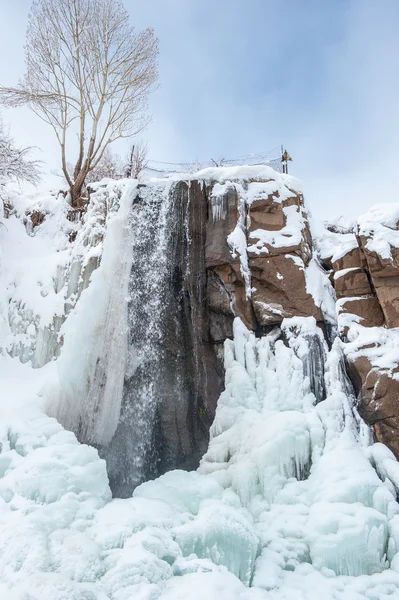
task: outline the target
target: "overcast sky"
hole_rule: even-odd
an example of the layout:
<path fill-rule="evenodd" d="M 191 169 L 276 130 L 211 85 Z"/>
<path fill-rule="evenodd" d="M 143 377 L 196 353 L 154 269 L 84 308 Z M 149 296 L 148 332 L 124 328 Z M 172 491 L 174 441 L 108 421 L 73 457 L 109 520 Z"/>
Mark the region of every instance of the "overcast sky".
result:
<path fill-rule="evenodd" d="M 359 214 L 375 203 L 399 200 L 396 183 L 399 128 L 398 106 L 399 0 L 125 0 L 136 28 L 152 26 L 160 40 L 160 88 L 151 99 L 152 123 L 146 133 L 152 159 L 163 161 L 205 160 L 222 156 L 230 158 L 268 151 L 283 143 L 294 159 L 290 172 L 304 180 L 307 202 L 316 218 Z M 24 71 L 24 41 L 30 0 L 0 0 L 0 83 L 15 84 Z M 3 119 L 18 143 L 39 146 L 50 168 L 57 166 L 58 149 L 47 126 L 26 109 L 3 111 Z"/>

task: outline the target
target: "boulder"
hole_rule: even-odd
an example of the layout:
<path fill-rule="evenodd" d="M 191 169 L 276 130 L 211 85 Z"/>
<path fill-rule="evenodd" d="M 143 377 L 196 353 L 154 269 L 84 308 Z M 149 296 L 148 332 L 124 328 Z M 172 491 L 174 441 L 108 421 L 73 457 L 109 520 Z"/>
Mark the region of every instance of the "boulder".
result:
<path fill-rule="evenodd" d="M 385 318 L 386 325 L 390 328 L 399 327 L 399 271 L 398 269 L 396 276 L 380 277 L 373 276 L 372 279 L 378 300 Z"/>
<path fill-rule="evenodd" d="M 334 275 L 334 282 L 336 293 L 338 299 L 348 297 L 367 295 L 372 295 L 372 290 L 367 275 L 364 270 L 353 267 L 344 272 L 340 271 Z"/>
<path fill-rule="evenodd" d="M 313 316 L 319 321 L 323 319 L 320 310 L 315 304 L 313 298 L 306 290 L 306 284 L 304 270 L 298 262 L 288 255 L 278 255 L 276 256 L 250 258 L 250 264 L 252 287 L 252 294 L 251 299 L 255 315 L 258 322 L 261 326 L 280 323 L 284 318 L 296 316 Z"/>
<path fill-rule="evenodd" d="M 352 314 L 360 318 L 360 324 L 366 327 L 378 327 L 383 325 L 384 321 L 384 317 L 377 298 L 373 295 L 367 296 L 349 297 L 340 301 L 337 306 L 339 316 L 343 314 Z M 343 335 L 346 335 L 348 329 L 344 328 Z"/>
<path fill-rule="evenodd" d="M 293 193 L 293 197 L 283 200 L 279 200 L 274 196 L 269 196 L 264 199 L 259 199 L 252 202 L 249 207 L 247 232 L 249 245 L 247 254 L 251 257 L 269 255 L 274 256 L 290 254 L 295 254 L 302 259 L 306 266 L 312 257 L 312 239 L 305 209 L 302 195 Z M 258 233 L 263 231 L 268 232 L 280 232 L 275 235 L 267 235 L 267 240 L 263 243 Z"/>
<path fill-rule="evenodd" d="M 350 374 L 358 395 L 358 410 L 365 422 L 373 428 L 376 441 L 386 444 L 399 460 L 399 381 L 393 378 L 388 371 L 380 370 L 373 367 L 367 356 L 358 356 L 350 365 Z M 399 371 L 398 367 L 395 372 Z"/>
<path fill-rule="evenodd" d="M 390 256 L 383 256 L 368 247 L 369 237 L 364 235 L 359 235 L 358 238 L 359 245 L 364 255 L 367 265 L 368 270 L 373 277 L 379 277 L 396 276 L 399 272 L 399 248 L 390 245 Z"/>
<path fill-rule="evenodd" d="M 281 195 L 274 180 L 265 182 L 251 181 L 246 184 L 230 182 L 211 184 L 207 187 L 208 215 L 206 226 L 205 263 L 207 270 L 207 302 L 210 318 L 210 337 L 216 344 L 231 336 L 233 318 L 238 315 L 250 330 L 282 322 L 285 317 L 302 316 L 315 316 L 317 320 L 322 320 L 322 316 L 311 295 L 307 293 L 304 268 L 309 262 L 312 255 L 312 241 L 302 195 L 285 188 Z M 228 246 L 228 237 L 236 229 L 244 242 L 239 249 Z M 244 247 L 246 256 L 239 256 Z"/>
<path fill-rule="evenodd" d="M 359 246 L 351 249 L 345 254 L 338 259 L 332 262 L 332 267 L 335 273 L 345 269 L 356 268 L 364 268 L 366 264 L 365 258 L 361 252 Z"/>

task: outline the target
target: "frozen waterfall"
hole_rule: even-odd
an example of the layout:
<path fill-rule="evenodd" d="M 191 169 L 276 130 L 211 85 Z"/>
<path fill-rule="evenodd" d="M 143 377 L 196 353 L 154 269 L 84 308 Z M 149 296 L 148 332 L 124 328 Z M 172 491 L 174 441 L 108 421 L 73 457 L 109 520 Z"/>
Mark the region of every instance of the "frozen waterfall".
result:
<path fill-rule="evenodd" d="M 106 460 L 111 486 L 115 495 L 127 498 L 138 484 L 176 467 L 195 469 L 208 444 L 208 433 L 217 398 L 222 388 L 222 370 L 215 368 L 221 362 L 216 350 L 208 340 L 209 330 L 203 299 L 206 293 L 206 273 L 204 258 L 207 200 L 199 184 L 169 182 L 137 187 L 136 183 L 102 187 L 95 193 L 94 202 L 101 203 L 100 224 L 85 224 L 93 238 L 82 238 L 81 246 L 86 249 L 86 256 L 78 256 L 69 269 L 73 289 L 82 290 L 60 331 L 64 343 L 57 363 L 58 377 L 45 387 L 49 413 L 77 435 L 80 442 L 93 444 Z M 81 281 L 85 273 L 82 267 L 92 255 L 102 257 L 98 267 L 92 272 L 90 285 L 84 287 Z M 99 252 L 97 232 L 103 229 L 106 220 L 106 234 Z"/>
<path fill-rule="evenodd" d="M 68 429 L 73 430 L 82 441 L 93 444 L 106 444 L 111 440 L 118 424 L 128 352 L 127 294 L 132 255 L 131 249 L 133 241 L 131 222 L 133 200 L 137 193 L 135 181 L 127 184 L 120 200 L 119 207 L 114 207 L 108 222 L 101 265 L 93 272 L 90 286 L 83 293 L 73 312 L 66 321 L 62 331 L 65 341 L 58 364 L 58 381 L 52 385 L 44 392 L 50 403 L 49 411 Z"/>
<path fill-rule="evenodd" d="M 121 414 L 113 441 L 108 447 L 100 448 L 101 454 L 106 457 L 112 486 L 118 496 L 130 495 L 135 487 L 147 479 L 156 476 L 158 456 L 154 450 L 154 440 L 157 433 L 158 410 L 163 394 L 163 371 L 165 339 L 165 316 L 173 286 L 173 254 L 180 223 L 176 212 L 175 195 L 163 186 L 142 187 L 134 202 L 130 226 L 135 235 L 132 247 L 125 250 L 132 253 L 128 292 L 128 358 L 126 367 Z"/>

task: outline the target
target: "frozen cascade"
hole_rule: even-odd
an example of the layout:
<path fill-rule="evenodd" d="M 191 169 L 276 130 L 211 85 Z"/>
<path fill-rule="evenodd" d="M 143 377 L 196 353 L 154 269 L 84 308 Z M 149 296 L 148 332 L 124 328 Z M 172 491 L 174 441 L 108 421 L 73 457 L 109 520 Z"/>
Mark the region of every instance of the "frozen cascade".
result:
<path fill-rule="evenodd" d="M 157 456 L 152 452 L 157 425 L 158 407 L 162 393 L 165 334 L 165 313 L 168 306 L 168 297 L 171 293 L 173 260 L 176 233 L 180 224 L 174 205 L 175 195 L 163 186 L 142 187 L 134 203 L 130 227 L 134 232 L 132 248 L 132 264 L 128 289 L 129 299 L 128 306 L 129 354 L 125 377 L 121 416 L 113 441 L 107 448 L 100 448 L 100 453 L 106 457 L 112 486 L 118 496 L 128 495 L 137 485 L 157 473 Z"/>
<path fill-rule="evenodd" d="M 75 309 L 65 323 L 62 332 L 65 336 L 65 342 L 58 363 L 58 380 L 48 385 L 44 392 L 49 404 L 48 412 L 56 417 L 68 429 L 74 431 L 81 441 L 95 445 L 108 443 L 112 438 L 118 424 L 124 379 L 128 355 L 127 290 L 132 258 L 132 243 L 131 210 L 132 202 L 137 193 L 136 182 L 129 182 L 120 199 L 119 211 L 115 209 L 109 220 L 108 231 L 104 244 L 104 252 L 100 267 L 93 272 L 90 286 L 83 293 Z M 114 286 L 108 285 L 111 280 L 115 282 Z"/>
<path fill-rule="evenodd" d="M 100 454 L 106 459 L 113 494 L 119 497 L 129 497 L 137 485 L 176 467 L 188 469 L 196 468 L 207 446 L 210 421 L 213 414 L 212 397 L 216 400 L 223 380 L 214 365 L 217 361 L 214 347 L 207 341 L 208 335 L 206 308 L 203 299 L 206 293 L 206 271 L 204 257 L 207 206 L 206 198 L 200 185 L 182 183 L 165 185 L 154 182 L 151 186 L 142 186 L 133 207 L 131 227 L 134 232 L 132 267 L 130 275 L 128 312 L 129 352 L 120 418 L 117 429 L 111 443 L 99 447 Z"/>
<path fill-rule="evenodd" d="M 339 368 L 340 354 L 334 346 L 326 362 L 326 400 L 317 404 L 304 373 L 302 362 L 281 340 L 268 340 L 267 336 L 258 340 L 237 319 L 234 326 L 234 342 L 226 341 L 226 389 L 219 401 L 209 449 L 202 462 L 200 472 L 213 475 L 222 486 L 233 489 L 253 515 L 263 549 L 256 563 L 253 578 L 253 584 L 271 590 L 277 586 L 303 563 L 309 563 L 322 572 L 353 576 L 380 572 L 387 567 L 388 523 L 399 510 L 389 486 L 384 486 L 358 443 L 356 416 L 352 414 Z M 295 339 L 290 342 L 297 352 L 301 344 L 306 348 L 309 334 L 318 335 L 314 318 L 284 320 L 282 326 L 283 331 L 295 332 Z"/>
<path fill-rule="evenodd" d="M 325 399 L 326 395 L 325 382 L 325 364 L 327 356 L 327 345 L 322 330 L 316 326 L 316 322 L 314 318 L 298 318 L 288 319 L 284 321 L 283 333 L 287 339 L 289 345 L 301 360 L 303 364 L 303 373 L 308 382 L 310 391 L 314 394 L 317 403 Z"/>

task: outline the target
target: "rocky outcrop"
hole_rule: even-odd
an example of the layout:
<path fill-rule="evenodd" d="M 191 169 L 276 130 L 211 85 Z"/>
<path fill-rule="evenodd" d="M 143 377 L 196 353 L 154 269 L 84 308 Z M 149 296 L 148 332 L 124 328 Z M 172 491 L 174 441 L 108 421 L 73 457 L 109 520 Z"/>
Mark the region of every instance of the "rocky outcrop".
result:
<path fill-rule="evenodd" d="M 350 374 L 359 398 L 359 411 L 366 423 L 373 427 L 376 440 L 385 443 L 399 458 L 399 380 L 395 378 L 399 372 L 399 366 L 392 372 L 384 369 L 374 368 L 368 356 L 362 355 L 350 362 Z"/>
<path fill-rule="evenodd" d="M 214 341 L 221 341 L 232 334 L 232 323 L 234 316 L 239 316 L 250 330 L 258 330 L 280 323 L 286 317 L 314 315 L 319 322 L 323 319 L 321 313 L 307 289 L 305 270 L 312 256 L 312 241 L 302 195 L 273 180 L 268 181 L 230 182 L 207 185 L 210 218 L 207 223 L 206 248 L 205 258 L 208 271 L 207 299 L 211 318 L 211 328 Z"/>
<path fill-rule="evenodd" d="M 335 226 L 329 228 L 328 243 L 321 242 L 321 257 L 326 268 L 330 270 L 330 278 L 336 290 L 339 331 L 345 340 L 349 339 L 346 350 L 350 375 L 358 396 L 358 409 L 365 421 L 373 427 L 376 440 L 385 443 L 399 459 L 399 359 L 396 352 L 395 332 L 388 331 L 399 326 L 399 230 L 395 205 L 386 207 L 374 207 L 350 229 L 338 231 Z M 375 333 L 369 333 L 362 328 L 375 328 Z"/>

